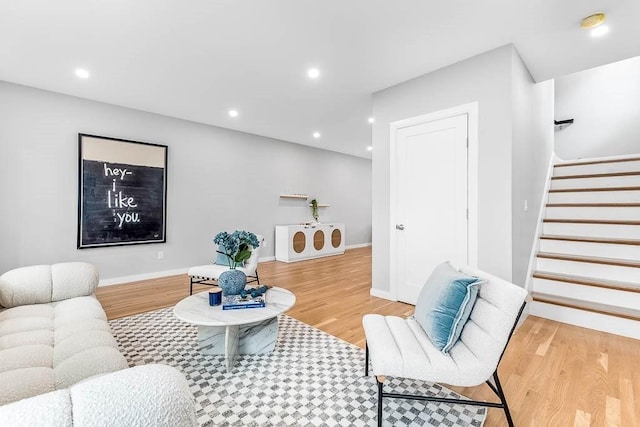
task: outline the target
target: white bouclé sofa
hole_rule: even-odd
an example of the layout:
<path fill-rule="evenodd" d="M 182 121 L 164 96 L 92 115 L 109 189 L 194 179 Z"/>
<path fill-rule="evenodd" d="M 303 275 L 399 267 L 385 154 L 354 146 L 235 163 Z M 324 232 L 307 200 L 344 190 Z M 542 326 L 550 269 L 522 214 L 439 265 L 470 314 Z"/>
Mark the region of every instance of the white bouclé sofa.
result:
<path fill-rule="evenodd" d="M 42 265 L 17 268 L 0 276 L 0 406 L 0 424 L 10 419 L 26 421 L 30 416 L 39 417 L 41 425 L 191 425 L 195 423 L 193 397 L 182 374 L 172 367 L 152 365 L 128 369 L 128 364 L 110 330 L 104 310 L 94 295 L 98 282 L 98 273 L 94 266 L 80 261 L 50 265 Z M 175 415 L 174 422 L 148 423 L 155 415 L 167 420 Z M 128 414 L 125 410 L 128 404 L 137 406 L 137 410 Z M 39 425 L 34 421 L 8 425 Z M 106 420 L 105 416 L 122 422 L 116 423 Z M 34 414 L 30 414 L 29 408 L 39 408 Z M 173 406 L 180 406 L 180 411 L 172 411 Z M 142 417 L 145 421 L 141 423 L 136 420 Z"/>
<path fill-rule="evenodd" d="M 0 407 L 0 425 L 16 427 L 26 426 L 72 427 L 192 427 L 197 426 L 193 398 L 186 380 L 179 371 L 171 367 L 157 364 L 133 367 L 82 381 L 66 389 L 59 390 L 25 399 Z"/>

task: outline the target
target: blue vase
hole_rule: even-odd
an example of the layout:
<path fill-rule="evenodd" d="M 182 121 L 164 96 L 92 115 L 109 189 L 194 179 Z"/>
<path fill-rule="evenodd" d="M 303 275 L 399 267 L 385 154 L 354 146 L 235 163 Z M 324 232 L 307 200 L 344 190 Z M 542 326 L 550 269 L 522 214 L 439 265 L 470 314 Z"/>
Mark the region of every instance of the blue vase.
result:
<path fill-rule="evenodd" d="M 237 295 L 241 293 L 244 289 L 246 285 L 246 277 L 245 273 L 239 270 L 235 269 L 225 271 L 220 274 L 218 281 L 218 285 L 222 290 L 225 295 Z"/>

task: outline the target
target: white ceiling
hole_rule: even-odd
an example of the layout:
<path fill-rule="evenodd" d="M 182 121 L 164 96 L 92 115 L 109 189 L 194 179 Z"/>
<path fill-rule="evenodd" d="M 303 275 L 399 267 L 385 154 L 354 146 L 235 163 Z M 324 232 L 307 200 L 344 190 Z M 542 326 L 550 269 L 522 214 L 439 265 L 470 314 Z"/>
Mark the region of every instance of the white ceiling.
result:
<path fill-rule="evenodd" d="M 371 135 L 371 93 L 508 43 L 514 44 L 537 81 L 640 55 L 640 0 L 485 0 L 481 1 L 373 0 L 0 0 L 0 79 L 57 92 L 341 152 L 367 158 Z M 595 40 L 579 27 L 580 18 L 597 11 L 607 12 L 610 34 Z M 90 70 L 91 78 L 81 81 L 73 73 L 78 66 Z M 312 66 L 320 68 L 322 75 L 313 82 L 305 73 Z M 240 114 L 234 120 L 227 115 L 228 108 L 236 108 Z M 313 131 L 320 131 L 321 139 L 312 138 Z"/>

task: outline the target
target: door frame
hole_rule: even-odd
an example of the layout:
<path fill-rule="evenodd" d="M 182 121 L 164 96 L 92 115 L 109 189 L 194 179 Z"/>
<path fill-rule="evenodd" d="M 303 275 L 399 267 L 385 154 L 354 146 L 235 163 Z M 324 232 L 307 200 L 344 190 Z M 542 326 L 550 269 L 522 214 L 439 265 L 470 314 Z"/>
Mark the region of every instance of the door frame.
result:
<path fill-rule="evenodd" d="M 389 289 L 389 296 L 393 301 L 398 301 L 397 266 L 396 254 L 397 236 L 395 227 L 397 223 L 397 200 L 397 135 L 398 131 L 404 128 L 427 123 L 465 114 L 467 115 L 468 148 L 467 153 L 467 193 L 468 215 L 467 231 L 468 247 L 468 264 L 473 267 L 477 267 L 478 253 L 478 119 L 478 101 L 426 114 L 395 121 L 390 123 L 390 216 Z"/>

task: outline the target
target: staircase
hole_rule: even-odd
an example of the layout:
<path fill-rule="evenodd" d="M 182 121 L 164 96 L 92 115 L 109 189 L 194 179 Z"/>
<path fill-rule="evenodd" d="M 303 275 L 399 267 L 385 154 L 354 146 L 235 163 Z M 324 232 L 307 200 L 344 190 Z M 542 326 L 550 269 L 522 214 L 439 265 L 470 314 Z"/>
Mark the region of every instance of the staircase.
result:
<path fill-rule="evenodd" d="M 533 298 L 530 314 L 584 327 L 640 339 L 640 155 L 634 157 L 585 160 L 559 163 L 554 166 L 542 227 L 532 282 Z"/>

